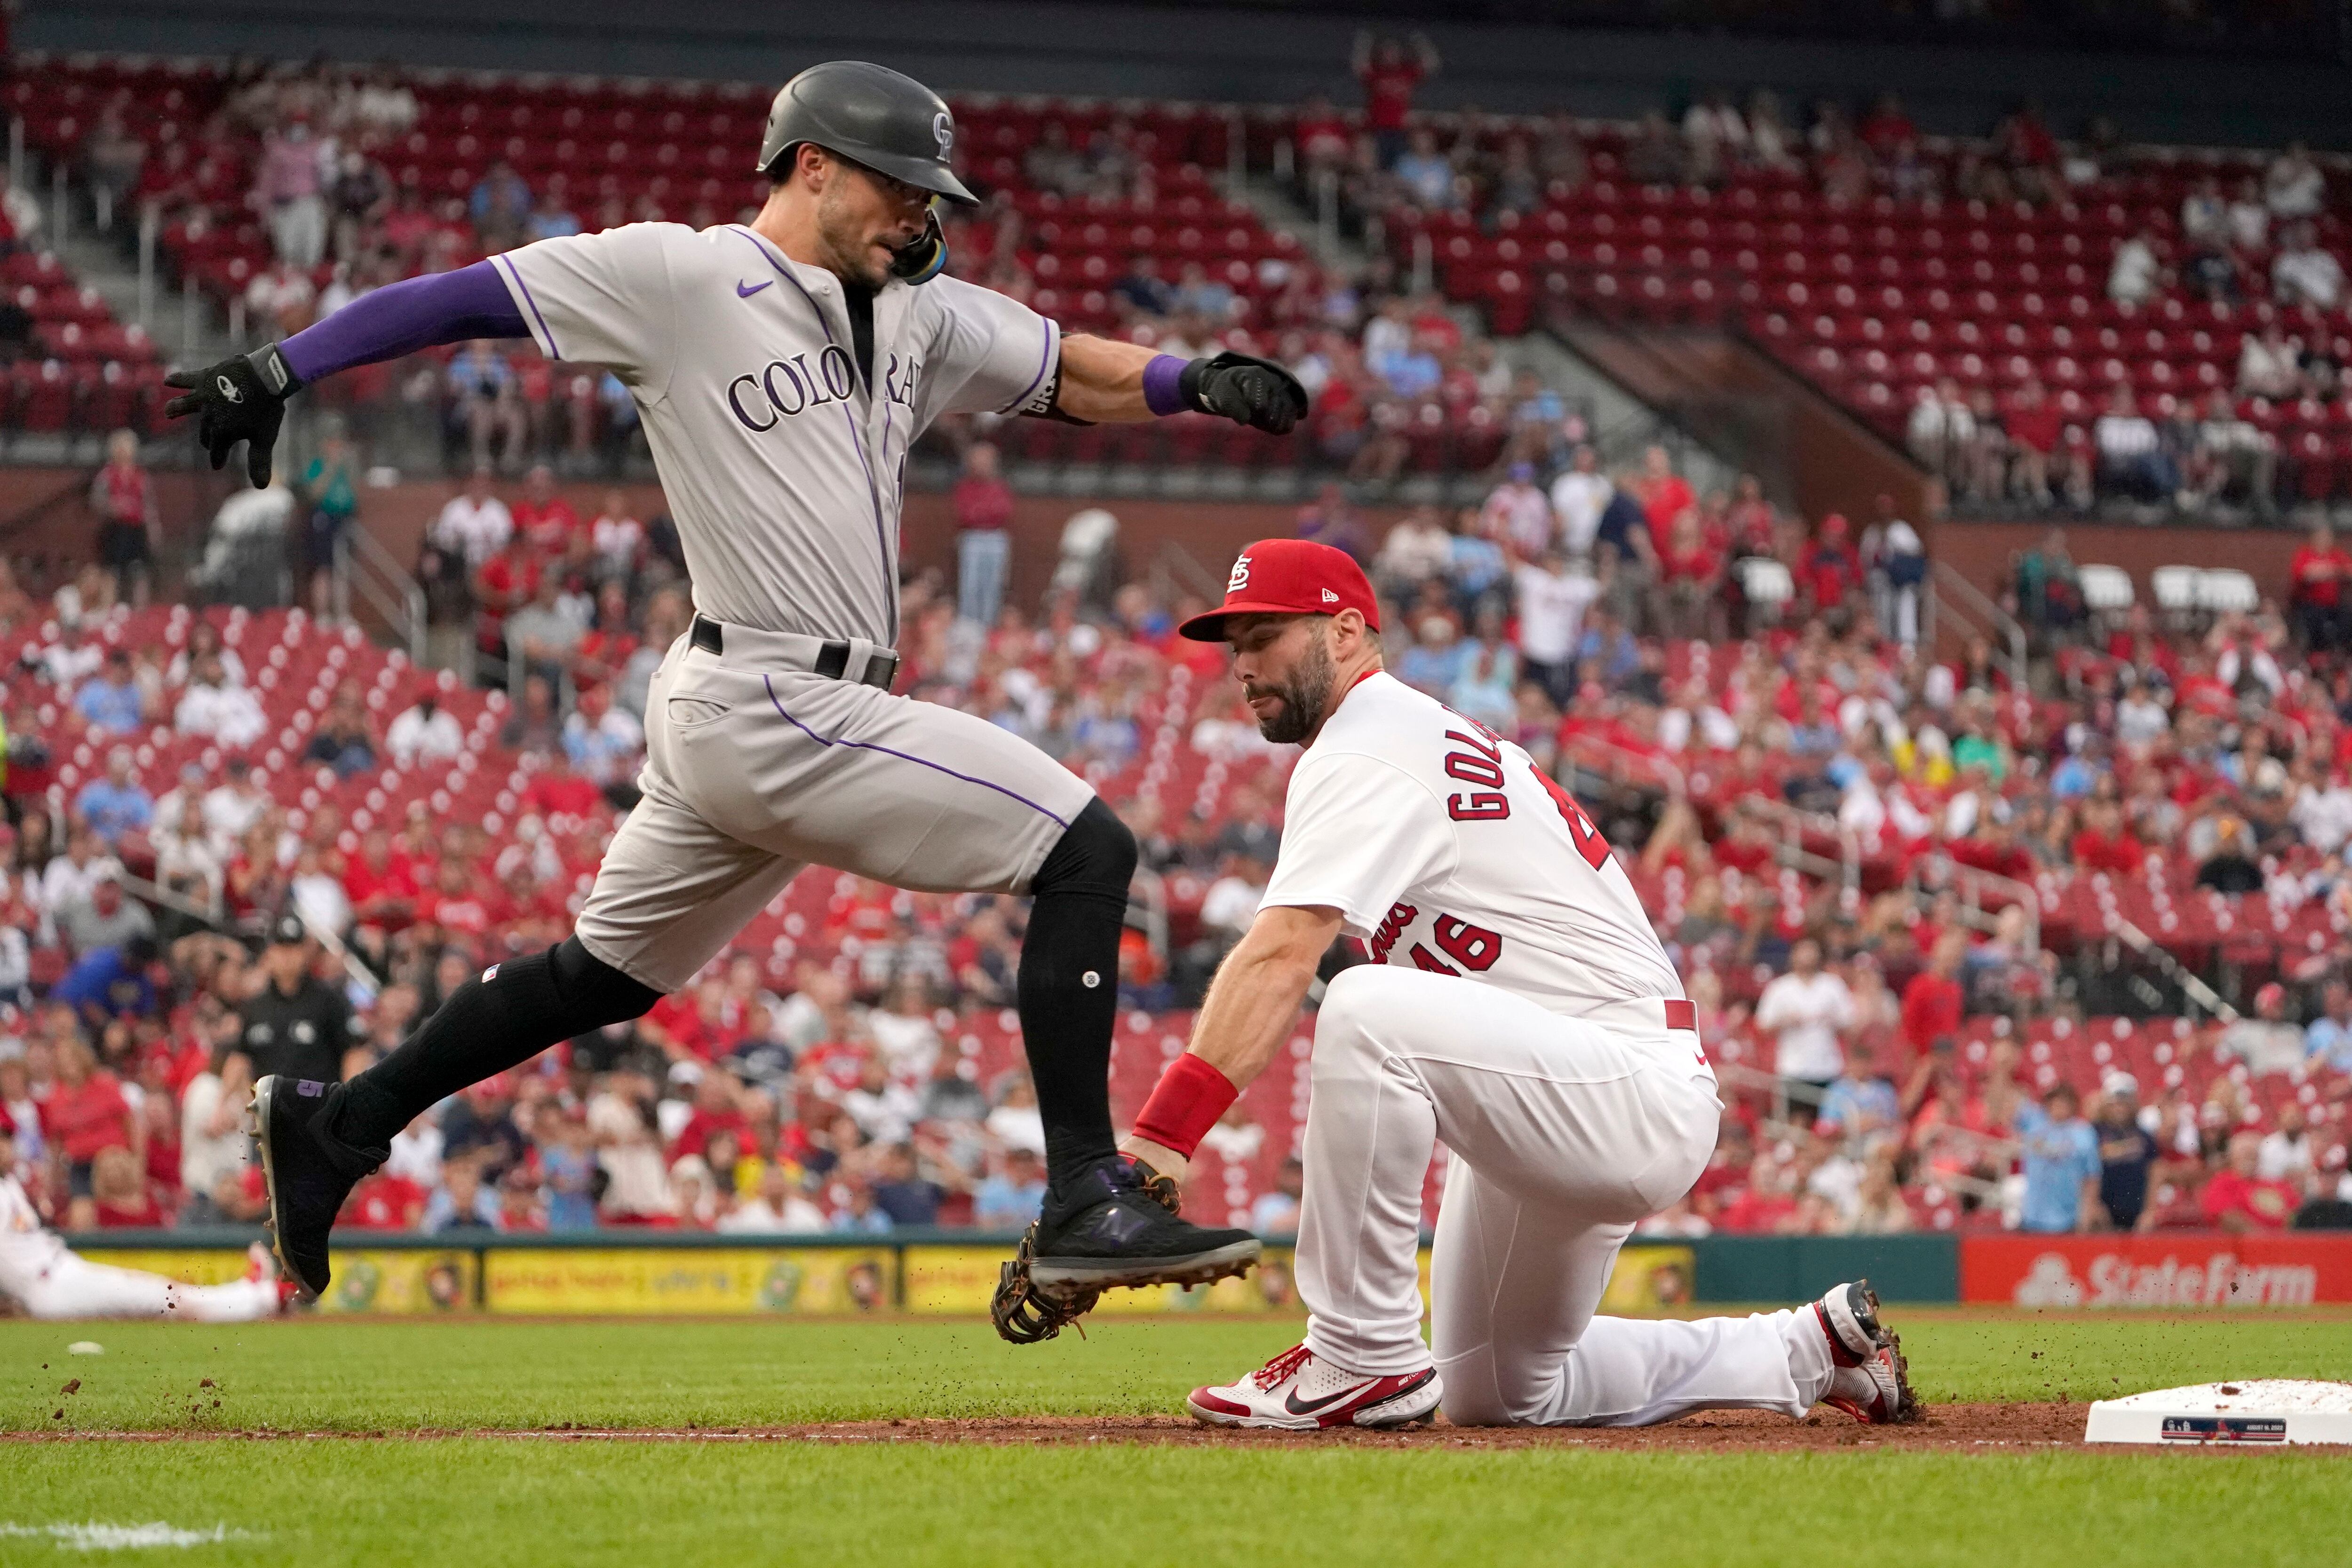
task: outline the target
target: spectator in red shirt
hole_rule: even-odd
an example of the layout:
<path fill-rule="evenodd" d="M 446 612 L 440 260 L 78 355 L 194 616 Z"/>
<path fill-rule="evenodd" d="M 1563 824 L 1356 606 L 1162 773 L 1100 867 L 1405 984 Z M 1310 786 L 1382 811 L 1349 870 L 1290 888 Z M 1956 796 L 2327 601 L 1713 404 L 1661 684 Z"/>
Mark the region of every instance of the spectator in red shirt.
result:
<path fill-rule="evenodd" d="M 544 464 L 532 466 L 526 478 L 525 497 L 514 505 L 511 513 L 516 535 L 523 537 L 543 560 L 560 559 L 570 550 L 573 538 L 583 531 L 574 507 L 555 490 L 553 471 Z"/>
<path fill-rule="evenodd" d="M 476 622 L 478 648 L 503 671 L 505 616 L 529 603 L 536 593 L 543 566 L 520 527 L 508 538 L 502 549 L 485 562 L 476 576 L 475 593 L 480 606 Z"/>
<path fill-rule="evenodd" d="M 1669 455 L 1662 445 L 1653 445 L 1644 451 L 1643 470 L 1631 487 L 1643 509 L 1652 540 L 1668 539 L 1675 519 L 1696 504 L 1696 495 L 1690 484 L 1673 470 Z"/>
<path fill-rule="evenodd" d="M 346 862 L 341 880 L 356 924 L 389 930 L 403 928 L 414 918 L 420 890 L 414 870 L 404 857 L 394 854 L 389 834 L 381 827 L 369 830 L 362 837 L 359 855 Z"/>
<path fill-rule="evenodd" d="M 1006 586 L 1010 557 L 1010 526 L 1013 512 L 1013 495 L 1000 476 L 997 448 L 986 442 L 974 443 L 965 455 L 964 470 L 950 497 L 958 528 L 958 618 L 984 628 L 994 624 Z"/>
<path fill-rule="evenodd" d="M 2026 498 L 2045 507 L 2054 504 L 2053 481 L 2064 486 L 2064 464 L 2058 458 L 2065 427 L 2063 413 L 2048 397 L 2040 381 L 2030 377 L 2021 384 L 2001 417 L 2015 456 L 2014 482 L 2025 492 Z"/>
<path fill-rule="evenodd" d="M 128 1148 L 118 1145 L 100 1150 L 92 1165 L 90 1218 L 98 1228 L 160 1228 L 170 1225 L 170 1216 L 156 1200 L 144 1178 L 138 1157 Z"/>
<path fill-rule="evenodd" d="M 2301 1195 L 2287 1182 L 2260 1178 L 2258 1172 L 2262 1135 L 2249 1129 L 2232 1134 L 2227 1146 L 2227 1166 L 2208 1181 L 2200 1207 L 2208 1225 L 2236 1234 L 2281 1232 L 2286 1228 L 2302 1202 Z"/>
<path fill-rule="evenodd" d="M 1906 987 L 1901 1000 L 1901 1024 L 1904 1040 L 1916 1057 L 1927 1054 L 1937 1041 L 1958 1034 L 1964 1010 L 1964 991 L 1959 977 L 1969 946 L 1967 933 L 1956 927 L 1940 933 L 1934 942 L 1927 967 L 1914 976 Z"/>
<path fill-rule="evenodd" d="M 418 1228 L 428 1195 L 421 1186 L 405 1176 L 383 1168 L 362 1180 L 348 1197 L 336 1223 L 342 1228 L 383 1231 L 410 1230 Z"/>
<path fill-rule="evenodd" d="M 135 1135 L 130 1106 L 114 1074 L 99 1068 L 93 1051 L 77 1037 L 60 1040 L 56 1047 L 56 1078 L 48 1098 L 38 1107 L 44 1141 L 62 1156 L 68 1171 L 71 1228 L 88 1228 L 94 1221 L 92 1166 L 98 1154 L 110 1147 L 133 1148 Z"/>
<path fill-rule="evenodd" d="M 560 815 L 579 818 L 590 815 L 603 801 L 596 784 L 573 769 L 568 751 L 560 745 L 544 754 L 544 761 L 522 794 L 526 809 L 547 820 Z"/>
<path fill-rule="evenodd" d="M 1861 562 L 1851 542 L 1848 523 L 1843 515 L 1832 513 L 1822 518 L 1817 537 L 1808 549 L 1796 574 L 1799 586 L 1817 612 L 1825 612 L 1843 604 L 1849 593 L 1862 582 Z"/>
<path fill-rule="evenodd" d="M 2291 606 L 2307 646 L 2315 652 L 2339 648 L 2347 642 L 2347 606 L 2345 601 L 2345 580 L 2352 574 L 2352 558 L 2336 544 L 2332 528 L 2324 523 L 2314 528 L 2308 541 L 2296 550 L 2290 566 Z"/>
<path fill-rule="evenodd" d="M 1437 50 L 1424 34 L 1416 31 L 1404 42 L 1392 37 L 1377 38 L 1366 30 L 1355 38 L 1351 65 L 1365 94 L 1365 122 L 1373 136 L 1381 166 L 1385 169 L 1393 165 L 1405 148 L 1405 125 L 1419 82 L 1442 68 Z"/>
<path fill-rule="evenodd" d="M 1708 634 L 1708 611 L 1722 571 L 1721 555 L 1706 540 L 1701 514 L 1695 508 L 1687 508 L 1678 515 L 1659 552 L 1659 570 L 1667 610 L 1666 635 L 1673 637 L 1701 637 Z"/>
<path fill-rule="evenodd" d="M 2077 870 L 2084 873 L 2100 873 L 2120 875 L 2137 872 L 2146 864 L 2147 848 L 2134 836 L 2115 803 L 2095 800 L 2084 808 L 2084 826 L 2074 834 L 2069 848 Z"/>
<path fill-rule="evenodd" d="M 667 1151 L 667 1157 L 673 1162 L 688 1155 L 703 1156 L 713 1136 L 722 1133 L 731 1134 L 740 1144 L 748 1136 L 751 1123 L 741 1108 L 740 1086 L 731 1073 L 715 1065 L 706 1070 L 696 1085 L 692 1111 Z"/>
<path fill-rule="evenodd" d="M 1881 95 L 1857 128 L 1858 139 L 1882 159 L 1889 157 L 1906 141 L 1916 141 L 1917 134 L 1916 128 L 1895 93 L 1889 92 Z"/>
<path fill-rule="evenodd" d="M 424 917 L 438 930 L 442 940 L 479 938 L 488 933 L 491 922 L 489 905 L 475 883 L 473 867 L 455 857 L 443 861 L 437 869 L 436 891 L 423 902 Z"/>

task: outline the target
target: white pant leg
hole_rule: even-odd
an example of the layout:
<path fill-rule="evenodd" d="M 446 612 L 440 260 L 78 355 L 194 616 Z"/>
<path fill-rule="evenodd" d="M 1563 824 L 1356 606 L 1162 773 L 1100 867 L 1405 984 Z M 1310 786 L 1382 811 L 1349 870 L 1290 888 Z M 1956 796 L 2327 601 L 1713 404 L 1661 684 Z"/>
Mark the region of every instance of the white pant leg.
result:
<path fill-rule="evenodd" d="M 1832 1369 L 1827 1340 L 1810 1309 L 1684 1321 L 1592 1317 L 1572 1349 L 1549 1403 L 1532 1424 L 1635 1427 L 1666 1421 L 1699 1409 L 1738 1407 L 1773 1410 L 1801 1418 L 1828 1389 Z"/>
<path fill-rule="evenodd" d="M 1687 1191 L 1711 1149 L 1719 1105 L 1709 1082 L 1680 1067 L 1666 1050 L 1554 1014 L 1494 988 L 1388 967 L 1360 967 L 1333 981 L 1318 1020 L 1297 1280 L 1311 1315 L 1307 1343 L 1318 1357 L 1364 1374 L 1409 1373 L 1430 1362 L 1420 1340 L 1415 1255 L 1422 1182 L 1439 1137 L 1455 1155 L 1441 1210 L 1432 1279 L 1433 1338 L 1449 1418 L 1466 1424 L 1646 1424 L 1705 1406 L 1758 1406 L 1801 1416 L 1828 1385 L 1827 1343 L 1809 1322 L 1787 1312 L 1685 1322 L 1594 1318 L 1618 1251 L 1635 1221 Z"/>
<path fill-rule="evenodd" d="M 1662 1031 L 1654 1048 L 1551 1013 L 1511 993 L 1469 981 L 1381 965 L 1348 969 L 1328 987 L 1317 1023 L 1297 1278 L 1312 1319 L 1307 1342 L 1318 1355 L 1352 1371 L 1381 1374 L 1415 1371 L 1429 1359 L 1420 1339 L 1416 1257 L 1423 1181 L 1437 1139 L 1489 1182 L 1542 1206 L 1548 1223 L 1629 1225 L 1686 1192 L 1712 1147 L 1718 1107 L 1710 1088 L 1692 1087 Z"/>
<path fill-rule="evenodd" d="M 248 1322 L 274 1315 L 278 1305 L 276 1284 L 267 1281 L 239 1281 L 205 1287 L 185 1285 L 154 1274 L 94 1263 L 68 1254 L 31 1284 L 22 1299 L 35 1319 L 152 1318 L 209 1322 Z"/>

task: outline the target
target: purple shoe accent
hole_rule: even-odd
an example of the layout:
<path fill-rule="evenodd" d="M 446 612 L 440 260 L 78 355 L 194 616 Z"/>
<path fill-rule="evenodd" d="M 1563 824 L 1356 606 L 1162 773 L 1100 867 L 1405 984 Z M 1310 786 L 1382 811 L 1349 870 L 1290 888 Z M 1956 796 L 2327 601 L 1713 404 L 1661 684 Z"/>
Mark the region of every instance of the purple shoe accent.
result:
<path fill-rule="evenodd" d="M 1069 825 L 1068 821 L 1039 804 L 1002 785 L 959 772 L 945 766 L 882 746 L 819 736 L 784 709 L 773 690 L 771 677 L 762 674 L 763 685 L 777 712 L 789 723 L 822 746 L 829 747 L 837 746 L 877 752 L 938 771 L 962 781 L 998 792 L 1045 816 L 1066 830 Z"/>
<path fill-rule="evenodd" d="M 770 279 L 748 287 L 740 279 L 735 287 L 739 298 L 748 298 L 772 286 L 773 279 Z"/>

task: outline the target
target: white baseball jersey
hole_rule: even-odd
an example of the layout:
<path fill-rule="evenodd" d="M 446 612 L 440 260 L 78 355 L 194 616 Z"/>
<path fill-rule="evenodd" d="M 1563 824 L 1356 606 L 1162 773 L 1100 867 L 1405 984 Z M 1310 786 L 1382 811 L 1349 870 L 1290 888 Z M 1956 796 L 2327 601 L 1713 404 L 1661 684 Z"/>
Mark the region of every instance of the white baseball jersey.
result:
<path fill-rule="evenodd" d="M 0 1175 L 0 1292 L 19 1297 L 67 1252 L 62 1239 L 44 1228 L 38 1213 L 15 1176 Z"/>
<path fill-rule="evenodd" d="M 913 441 L 944 412 L 1012 412 L 1043 403 L 1058 364 L 1058 328 L 1010 298 L 945 276 L 918 287 L 893 279 L 872 299 L 872 388 L 860 377 L 844 283 L 825 269 L 796 263 L 748 227 L 639 224 L 595 234 L 543 240 L 496 257 L 497 267 L 536 343 L 552 360 L 608 367 L 635 397 L 678 531 L 698 611 L 718 621 L 764 630 L 893 644 L 897 639 L 898 534 L 904 462 Z"/>
<path fill-rule="evenodd" d="M 1264 904 L 1338 908 L 1347 933 L 1366 941 L 1375 961 L 1460 976 L 1508 990 L 1559 1016 L 1577 1017 L 1607 1003 L 1682 997 L 1682 985 L 1607 841 L 1571 799 L 1542 776 L 1525 751 L 1386 674 L 1371 674 L 1348 693 L 1290 777 L 1279 857 Z"/>

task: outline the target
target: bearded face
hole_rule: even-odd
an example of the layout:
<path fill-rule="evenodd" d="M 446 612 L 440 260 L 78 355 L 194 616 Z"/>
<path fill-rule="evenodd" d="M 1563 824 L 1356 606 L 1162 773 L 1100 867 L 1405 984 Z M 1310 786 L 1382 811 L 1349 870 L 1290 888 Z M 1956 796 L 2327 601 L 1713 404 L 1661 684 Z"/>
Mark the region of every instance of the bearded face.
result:
<path fill-rule="evenodd" d="M 1245 694 L 1257 718 L 1262 737 L 1274 744 L 1303 743 L 1327 707 L 1336 683 L 1336 670 L 1329 653 L 1327 624 L 1314 627 L 1302 653 L 1287 671 L 1279 676 L 1268 675 L 1244 684 Z"/>

